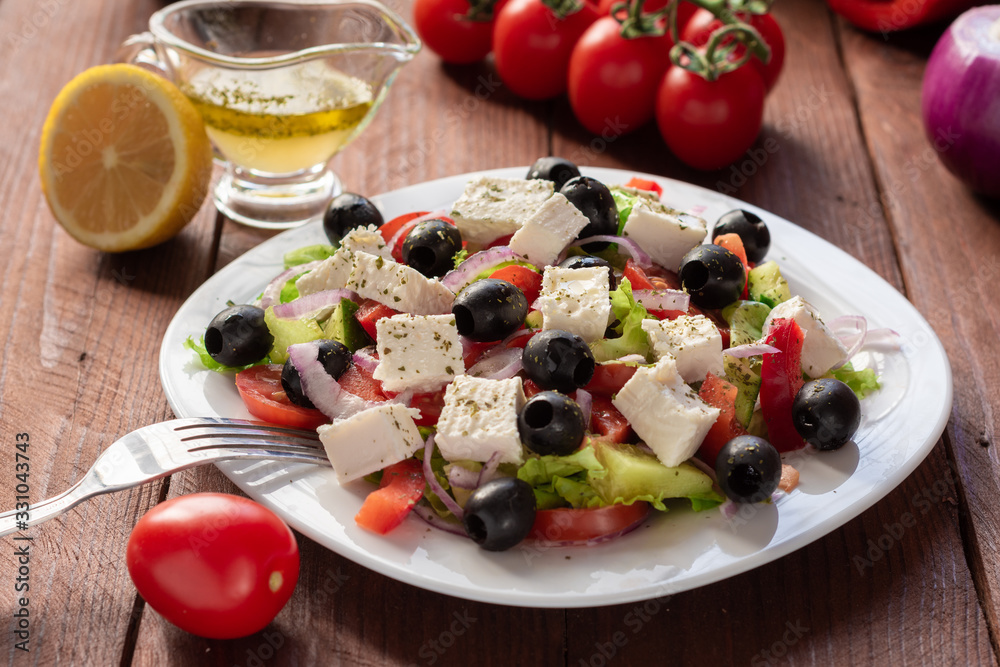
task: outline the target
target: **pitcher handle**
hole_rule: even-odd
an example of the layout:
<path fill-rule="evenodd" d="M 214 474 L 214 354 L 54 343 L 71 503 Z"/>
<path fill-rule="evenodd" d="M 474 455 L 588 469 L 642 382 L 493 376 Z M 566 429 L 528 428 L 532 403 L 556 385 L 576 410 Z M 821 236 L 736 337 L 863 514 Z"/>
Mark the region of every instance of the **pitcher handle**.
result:
<path fill-rule="evenodd" d="M 167 68 L 160 59 L 155 48 L 155 39 L 152 33 L 147 31 L 142 33 L 132 35 L 123 41 L 115 55 L 115 62 L 133 64 L 143 67 L 163 76 L 168 76 Z"/>

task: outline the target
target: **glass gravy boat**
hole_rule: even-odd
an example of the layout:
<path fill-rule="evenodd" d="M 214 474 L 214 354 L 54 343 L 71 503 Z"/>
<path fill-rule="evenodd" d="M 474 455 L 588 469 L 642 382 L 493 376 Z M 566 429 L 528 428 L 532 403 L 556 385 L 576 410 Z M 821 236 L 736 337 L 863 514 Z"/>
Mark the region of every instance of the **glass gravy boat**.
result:
<path fill-rule="evenodd" d="M 341 191 L 341 183 L 327 163 L 369 124 L 400 68 L 418 53 L 422 45 L 411 27 L 392 11 L 373 0 L 187 0 L 157 11 L 150 19 L 150 31 L 127 39 L 117 58 L 156 69 L 174 82 L 200 112 L 218 156 L 228 168 L 213 193 L 217 209 L 232 219 L 251 226 L 278 229 L 297 226 L 322 215 L 330 198 Z"/>

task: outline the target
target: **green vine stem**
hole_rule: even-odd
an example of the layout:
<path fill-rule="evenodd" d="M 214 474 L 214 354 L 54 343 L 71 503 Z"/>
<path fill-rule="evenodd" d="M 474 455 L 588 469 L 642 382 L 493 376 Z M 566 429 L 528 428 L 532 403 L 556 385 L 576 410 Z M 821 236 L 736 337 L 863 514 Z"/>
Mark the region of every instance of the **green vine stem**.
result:
<path fill-rule="evenodd" d="M 487 22 L 494 18 L 496 4 L 498 0 L 469 0 L 470 9 L 465 15 L 465 20 Z M 540 0 L 560 21 L 579 11 L 583 8 L 585 0 Z"/>

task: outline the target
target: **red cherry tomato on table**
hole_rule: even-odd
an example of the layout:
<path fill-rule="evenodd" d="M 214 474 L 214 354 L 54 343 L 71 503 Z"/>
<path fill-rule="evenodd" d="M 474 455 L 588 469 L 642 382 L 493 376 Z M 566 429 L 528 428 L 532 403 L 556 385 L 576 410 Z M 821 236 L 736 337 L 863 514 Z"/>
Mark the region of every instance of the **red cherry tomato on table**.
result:
<path fill-rule="evenodd" d="M 635 130 L 653 118 L 657 87 L 669 65 L 669 53 L 672 43 L 669 35 L 639 37 L 627 40 L 620 35 L 621 25 L 613 18 L 607 15 L 590 26 L 574 47 L 570 60 L 568 86 L 569 98 L 574 114 L 583 126 L 594 133 L 610 139 Z"/>
<path fill-rule="evenodd" d="M 710 82 L 698 75 L 679 67 L 672 67 L 663 79 L 656 101 L 656 116 L 661 134 L 669 147 L 677 157 L 687 164 L 698 169 L 709 170 L 724 167 L 737 160 L 755 141 L 761 129 L 765 92 L 762 80 L 754 67 L 743 66 Z"/>
<path fill-rule="evenodd" d="M 322 424 L 328 423 L 329 419 L 318 410 L 298 406 L 291 403 L 280 384 L 282 365 L 272 364 L 255 366 L 239 372 L 236 377 L 236 386 L 247 409 L 253 416 L 270 423 L 296 428 L 311 430 Z"/>
<path fill-rule="evenodd" d="M 480 61 L 491 51 L 493 21 L 474 21 L 467 18 L 470 6 L 467 0 L 415 0 L 413 9 L 414 13 L 414 25 L 419 35 L 426 45 L 446 62 L 454 64 L 466 64 Z"/>
<path fill-rule="evenodd" d="M 293 532 L 270 510 L 246 498 L 218 493 L 197 493 L 168 500 L 155 506 L 137 522 L 128 541 L 126 559 L 128 571 L 138 591 L 149 605 L 168 621 L 188 632 L 207 638 L 226 639 L 250 635 L 264 628 L 287 603 L 295 587 L 299 573 L 299 552 Z"/>
<path fill-rule="evenodd" d="M 577 11 L 561 19 L 539 0 L 510 0 L 496 16 L 493 38 L 493 47 L 496 67 L 501 79 L 516 95 L 529 99 L 546 99 L 560 94 L 566 90 L 570 56 L 574 46 L 582 34 L 598 17 L 597 9 L 586 3 Z"/>
<path fill-rule="evenodd" d="M 782 70 L 785 57 L 785 40 L 780 26 L 770 14 L 742 17 L 759 32 L 772 51 L 770 59 L 766 64 L 756 57 L 752 56 L 749 61 L 750 65 L 756 69 L 761 76 L 767 92 L 773 88 Z M 698 9 L 681 32 L 681 39 L 702 48 L 708 41 L 712 32 L 722 26 L 722 22 L 706 9 Z M 732 53 L 735 58 L 741 58 L 746 48 L 741 45 Z"/>

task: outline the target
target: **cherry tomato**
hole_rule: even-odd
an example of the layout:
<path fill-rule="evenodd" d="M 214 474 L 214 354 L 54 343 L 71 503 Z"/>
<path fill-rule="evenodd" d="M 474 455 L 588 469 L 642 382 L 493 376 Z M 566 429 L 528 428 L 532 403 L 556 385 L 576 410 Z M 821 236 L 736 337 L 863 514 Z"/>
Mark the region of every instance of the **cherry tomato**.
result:
<path fill-rule="evenodd" d="M 669 35 L 654 37 L 648 36 L 626 39 L 620 36 L 621 25 L 613 18 L 609 16 L 601 18 L 590 26 L 574 47 L 570 60 L 568 85 L 569 97 L 574 114 L 584 127 L 608 140 L 635 130 L 653 118 L 658 85 L 669 65 L 669 53 L 672 43 Z"/>
<path fill-rule="evenodd" d="M 754 67 L 744 66 L 711 82 L 680 67 L 672 67 L 663 79 L 656 101 L 656 115 L 661 135 L 675 155 L 685 163 L 698 169 L 709 170 L 727 166 L 743 155 L 756 139 L 761 129 L 765 92 L 762 80 Z"/>
<path fill-rule="evenodd" d="M 126 562 L 129 573 L 138 591 L 149 605 L 168 621 L 188 632 L 207 638 L 226 639 L 250 635 L 264 628 L 287 603 L 295 587 L 299 573 L 299 552 L 293 532 L 270 510 L 246 498 L 218 493 L 199 493 L 173 498 L 155 506 L 135 524 L 127 545 Z"/>
<path fill-rule="evenodd" d="M 474 21 L 467 18 L 470 7 L 468 0 L 415 0 L 413 9 L 415 28 L 424 43 L 447 63 L 466 64 L 480 61 L 491 51 L 493 21 Z"/>
<path fill-rule="evenodd" d="M 253 416 L 268 422 L 290 427 L 311 430 L 330 421 L 319 410 L 300 407 L 291 403 L 284 391 L 280 381 L 282 365 L 257 365 L 239 372 L 236 377 L 236 386 L 247 409 Z"/>
<path fill-rule="evenodd" d="M 599 508 L 587 509 L 578 509 L 566 508 L 536 511 L 535 520 L 528 538 L 543 541 L 563 543 L 583 543 L 618 534 L 644 520 L 650 512 L 650 505 L 645 502 L 636 502 L 631 505 L 617 504 Z"/>
<path fill-rule="evenodd" d="M 598 17 L 597 9 L 585 3 L 575 12 L 561 19 L 539 0 L 510 0 L 496 16 L 493 38 L 493 46 L 496 68 L 503 82 L 518 96 L 529 99 L 546 99 L 560 94 L 566 90 L 570 54 L 579 37 Z"/>
<path fill-rule="evenodd" d="M 750 57 L 749 64 L 755 68 L 761 76 L 767 92 L 773 88 L 782 70 L 785 56 L 785 40 L 780 26 L 770 14 L 741 16 L 742 19 L 758 30 L 766 43 L 771 49 L 771 58 L 766 64 L 755 57 Z M 705 9 L 698 9 L 691 17 L 686 26 L 681 32 L 681 39 L 700 47 L 706 45 L 713 31 L 722 26 L 722 22 L 711 12 Z M 741 58 L 746 48 L 741 45 L 732 53 L 734 58 Z"/>

